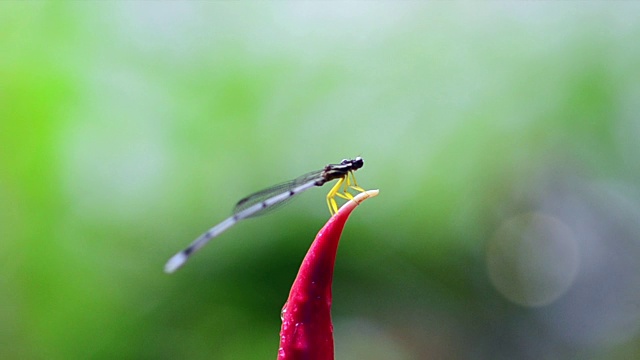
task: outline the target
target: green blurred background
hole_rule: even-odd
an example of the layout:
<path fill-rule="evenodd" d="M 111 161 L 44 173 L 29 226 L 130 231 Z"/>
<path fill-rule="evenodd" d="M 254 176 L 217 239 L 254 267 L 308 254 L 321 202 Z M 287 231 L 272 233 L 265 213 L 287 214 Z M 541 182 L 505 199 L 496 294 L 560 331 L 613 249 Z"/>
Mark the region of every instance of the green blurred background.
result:
<path fill-rule="evenodd" d="M 354 212 L 343 235 L 336 266 L 333 310 L 337 359 L 628 359 L 640 357 L 640 103 L 640 5 L 632 2 L 513 3 L 331 2 L 0 2 L 0 359 L 275 359 L 277 350 L 281 308 L 305 251 L 329 215 L 324 200 L 327 189 L 314 189 L 273 215 L 246 221 L 217 239 L 174 276 L 162 273 L 164 262 L 209 227 L 228 216 L 236 201 L 249 193 L 348 157 L 363 156 L 366 166 L 356 174 L 361 186 L 382 191 Z"/>

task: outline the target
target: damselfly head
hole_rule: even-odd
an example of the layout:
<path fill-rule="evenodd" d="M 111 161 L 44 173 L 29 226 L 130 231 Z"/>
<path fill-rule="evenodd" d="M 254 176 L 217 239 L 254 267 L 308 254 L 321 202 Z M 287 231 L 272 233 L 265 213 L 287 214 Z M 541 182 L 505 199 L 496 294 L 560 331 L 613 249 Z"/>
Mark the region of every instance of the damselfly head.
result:
<path fill-rule="evenodd" d="M 353 170 L 359 169 L 359 168 L 363 167 L 364 163 L 363 159 L 359 156 L 352 160 L 351 161 L 353 166 Z"/>
<path fill-rule="evenodd" d="M 353 169 L 354 170 L 358 169 L 362 167 L 364 163 L 362 158 L 358 156 L 354 159 L 343 159 L 340 163 L 340 165 L 351 165 L 351 166 Z"/>

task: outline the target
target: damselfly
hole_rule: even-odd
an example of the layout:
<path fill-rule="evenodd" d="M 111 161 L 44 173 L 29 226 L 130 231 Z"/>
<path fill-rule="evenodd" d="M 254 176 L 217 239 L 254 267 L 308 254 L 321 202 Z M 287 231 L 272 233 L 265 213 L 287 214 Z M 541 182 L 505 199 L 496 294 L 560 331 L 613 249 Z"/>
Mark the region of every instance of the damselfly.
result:
<path fill-rule="evenodd" d="M 346 159 L 337 164 L 329 164 L 321 170 L 309 173 L 287 182 L 273 186 L 245 197 L 236 204 L 231 216 L 210 229 L 195 240 L 186 248 L 175 255 L 166 263 L 164 270 L 168 273 L 172 273 L 183 265 L 193 254 L 207 243 L 241 220 L 261 215 L 290 199 L 296 195 L 315 186 L 321 186 L 330 181 L 339 180 L 331 189 L 326 198 L 330 212 L 333 216 L 338 210 L 336 196 L 345 199 L 352 199 L 353 195 L 349 193 L 349 189 L 364 192 L 362 188 L 357 185 L 353 172 L 363 167 L 364 161 L 360 156 L 354 159 Z"/>

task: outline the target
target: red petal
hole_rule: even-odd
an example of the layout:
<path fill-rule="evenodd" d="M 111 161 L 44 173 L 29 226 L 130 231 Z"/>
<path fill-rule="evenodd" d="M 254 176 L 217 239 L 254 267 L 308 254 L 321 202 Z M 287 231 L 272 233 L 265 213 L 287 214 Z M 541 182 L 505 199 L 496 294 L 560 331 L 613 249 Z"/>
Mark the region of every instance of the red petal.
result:
<path fill-rule="evenodd" d="M 332 300 L 331 289 L 335 259 L 339 240 L 346 221 L 353 209 L 362 201 L 379 193 L 376 189 L 359 194 L 355 199 L 348 202 L 333 216 L 319 232 L 304 259 L 290 292 L 288 300 L 283 308 L 281 317 L 283 322 L 280 335 L 280 347 L 278 353 L 278 360 L 296 360 L 300 359 L 319 360 L 334 360 L 333 330 L 330 313 Z"/>

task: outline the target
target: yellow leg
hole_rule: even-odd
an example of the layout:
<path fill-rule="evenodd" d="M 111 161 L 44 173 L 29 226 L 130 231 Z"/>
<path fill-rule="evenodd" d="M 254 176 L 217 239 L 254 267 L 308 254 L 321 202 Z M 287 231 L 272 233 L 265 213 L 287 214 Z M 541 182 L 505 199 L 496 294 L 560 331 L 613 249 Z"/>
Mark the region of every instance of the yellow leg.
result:
<path fill-rule="evenodd" d="M 350 172 L 344 177 L 339 179 L 337 183 L 332 187 L 327 196 L 327 202 L 331 215 L 335 215 L 338 211 L 338 207 L 337 203 L 335 199 L 336 196 L 346 200 L 350 200 L 355 197 L 349 192 L 349 188 L 360 192 L 366 191 L 358 185 L 352 171 Z"/>
<path fill-rule="evenodd" d="M 348 191 L 351 189 L 361 192 L 366 191 L 356 183 L 356 179 L 353 175 L 353 171 L 344 177 L 338 180 L 338 182 L 332 187 L 327 196 L 327 205 L 329 205 L 329 212 L 333 215 L 338 212 L 338 204 L 335 198 L 336 196 L 343 199 L 348 200 L 353 199 L 353 195 Z"/>
<path fill-rule="evenodd" d="M 353 195 L 349 192 L 349 188 L 355 190 L 359 192 L 364 192 L 365 190 L 357 185 L 353 172 L 351 172 L 345 177 L 346 179 L 344 182 L 344 187 L 341 195 L 340 193 L 336 194 L 340 197 L 348 200 L 353 199 Z M 353 179 L 353 184 L 352 182 Z"/>
<path fill-rule="evenodd" d="M 342 188 L 342 190 L 337 192 L 336 193 L 335 195 L 341 198 L 348 200 L 352 199 L 354 197 L 347 191 L 348 189 L 348 179 L 349 178 L 345 177 L 346 181 L 343 181 Z"/>
<path fill-rule="evenodd" d="M 358 185 L 356 181 L 355 176 L 352 171 L 348 174 L 351 175 L 351 179 L 353 180 L 353 184 L 352 186 L 349 182 L 349 180 L 348 178 L 347 181 L 349 184 L 349 187 L 357 191 L 362 192 L 367 191 L 359 186 Z"/>
<path fill-rule="evenodd" d="M 339 193 L 339 191 L 344 181 L 344 178 L 340 178 L 337 183 L 332 187 L 327 196 L 327 202 L 331 215 L 336 215 L 334 214 L 338 212 L 338 207 L 335 198 L 336 195 L 340 196 L 343 195 Z"/>

